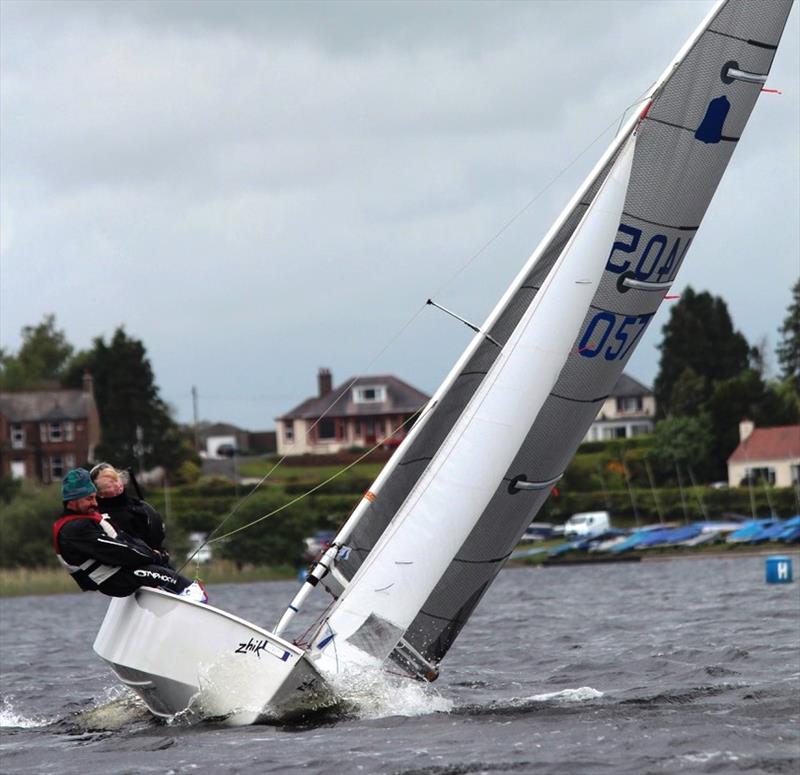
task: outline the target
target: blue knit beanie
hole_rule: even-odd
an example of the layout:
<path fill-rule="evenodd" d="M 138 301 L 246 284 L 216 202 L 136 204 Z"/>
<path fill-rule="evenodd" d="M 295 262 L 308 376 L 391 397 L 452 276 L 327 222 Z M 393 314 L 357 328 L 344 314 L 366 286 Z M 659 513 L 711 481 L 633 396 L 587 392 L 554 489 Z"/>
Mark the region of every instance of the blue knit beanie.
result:
<path fill-rule="evenodd" d="M 62 486 L 62 501 L 66 502 L 80 499 L 93 494 L 97 491 L 95 486 L 91 480 L 89 472 L 82 468 L 78 468 L 69 471 L 63 479 Z"/>

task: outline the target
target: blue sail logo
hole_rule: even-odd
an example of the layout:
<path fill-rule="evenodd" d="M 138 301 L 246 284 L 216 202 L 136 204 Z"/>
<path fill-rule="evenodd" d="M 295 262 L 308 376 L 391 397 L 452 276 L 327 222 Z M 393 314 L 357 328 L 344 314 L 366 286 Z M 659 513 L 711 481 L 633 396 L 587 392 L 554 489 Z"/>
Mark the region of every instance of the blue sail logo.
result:
<path fill-rule="evenodd" d="M 722 129 L 730 108 L 730 103 L 726 96 L 723 95 L 710 101 L 703 119 L 694 136 L 698 140 L 702 142 L 712 144 L 719 143 L 722 138 Z"/>

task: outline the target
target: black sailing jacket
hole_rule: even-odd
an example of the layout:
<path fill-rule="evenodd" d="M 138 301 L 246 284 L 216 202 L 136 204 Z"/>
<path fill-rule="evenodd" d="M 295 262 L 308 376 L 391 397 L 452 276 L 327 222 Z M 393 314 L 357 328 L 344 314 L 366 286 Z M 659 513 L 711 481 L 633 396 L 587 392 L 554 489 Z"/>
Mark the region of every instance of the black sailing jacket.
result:
<path fill-rule="evenodd" d="M 96 520 L 89 517 L 70 520 L 62 525 L 57 534 L 57 544 L 58 552 L 65 562 L 74 566 L 79 566 L 87 560 L 92 559 L 104 564 L 128 568 L 134 568 L 161 563 L 161 557 L 143 541 L 120 530 L 116 538 L 112 538 L 104 531 Z M 67 512 L 66 516 L 80 516 Z"/>
<path fill-rule="evenodd" d="M 124 491 L 120 495 L 110 498 L 97 498 L 99 512 L 107 514 L 115 527 L 129 535 L 140 539 L 153 549 L 161 549 L 165 538 L 165 529 L 162 517 L 155 508 L 145 501 L 129 495 Z"/>

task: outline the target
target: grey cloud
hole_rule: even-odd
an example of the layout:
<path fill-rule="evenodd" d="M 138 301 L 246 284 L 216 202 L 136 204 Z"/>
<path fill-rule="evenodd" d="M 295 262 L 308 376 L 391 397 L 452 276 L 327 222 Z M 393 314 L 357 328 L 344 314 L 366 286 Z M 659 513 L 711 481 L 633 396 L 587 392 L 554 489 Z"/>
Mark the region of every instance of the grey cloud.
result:
<path fill-rule="evenodd" d="M 341 378 L 360 371 L 436 288 L 470 318 L 484 315 L 607 143 L 611 129 L 473 261 L 467 261 L 635 99 L 659 73 L 708 8 L 699 2 L 586 2 L 432 3 L 5 2 L 1 5 L 2 301 L 0 315 L 2 346 L 14 348 L 20 327 L 52 311 L 78 346 L 122 323 L 149 348 L 163 392 L 188 417 L 188 389 L 196 380 L 201 392 L 230 398 L 204 410 L 210 416 L 260 426 L 313 389 L 313 371 L 325 363 Z M 790 215 L 797 203 L 797 11 L 793 13 L 772 79 L 786 92 L 759 104 L 723 186 L 680 279 L 730 298 L 735 319 L 751 339 L 776 325 L 786 304 L 797 241 L 797 218 Z M 426 311 L 378 365 L 432 391 L 465 342 L 465 332 Z M 777 253 L 768 279 L 744 282 L 748 258 L 765 240 Z M 657 320 L 631 368 L 639 377 L 652 379 L 656 360 Z M 743 269 L 719 271 L 723 245 L 741 245 L 731 261 Z M 274 395 L 264 404 L 233 400 L 253 393 Z M 756 227 L 729 213 L 744 204 Z"/>

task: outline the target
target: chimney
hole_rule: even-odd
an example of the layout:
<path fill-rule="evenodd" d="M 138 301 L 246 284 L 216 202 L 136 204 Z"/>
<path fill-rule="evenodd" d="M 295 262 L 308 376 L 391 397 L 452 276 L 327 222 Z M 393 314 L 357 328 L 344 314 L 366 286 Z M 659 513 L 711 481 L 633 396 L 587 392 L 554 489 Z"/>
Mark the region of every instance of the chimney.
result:
<path fill-rule="evenodd" d="M 94 387 L 93 378 L 90 372 L 88 371 L 84 371 L 82 379 L 83 392 L 93 396 L 94 394 Z"/>
<path fill-rule="evenodd" d="M 330 371 L 328 368 L 320 367 L 318 373 L 318 389 L 320 398 L 332 391 L 332 376 Z"/>
<path fill-rule="evenodd" d="M 739 432 L 740 442 L 743 442 L 751 435 L 755 428 L 754 422 L 744 417 L 739 424 Z"/>

